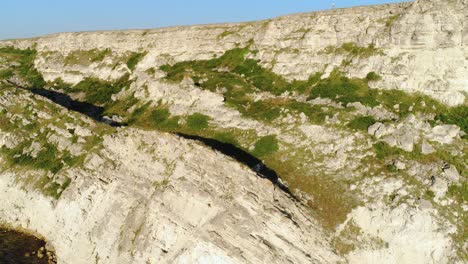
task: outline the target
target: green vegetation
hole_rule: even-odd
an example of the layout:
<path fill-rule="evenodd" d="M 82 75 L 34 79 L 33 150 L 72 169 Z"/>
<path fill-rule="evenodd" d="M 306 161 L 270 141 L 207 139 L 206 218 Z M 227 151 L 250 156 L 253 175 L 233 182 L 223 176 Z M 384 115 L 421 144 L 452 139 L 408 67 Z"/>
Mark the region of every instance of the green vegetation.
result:
<path fill-rule="evenodd" d="M 466 163 L 467 153 L 460 155 L 453 155 L 449 150 L 443 149 L 437 149 L 435 153 L 429 154 L 422 154 L 420 146 L 416 146 L 412 152 L 408 152 L 396 147 L 391 146 L 385 142 L 378 142 L 373 145 L 374 153 L 375 151 L 377 159 L 383 161 L 400 157 L 408 160 L 412 160 L 417 161 L 423 164 L 428 164 L 436 162 L 444 161 L 456 167 L 457 171 L 462 175 L 466 176 L 468 172 L 467 173 Z"/>
<path fill-rule="evenodd" d="M 461 204 L 464 203 L 468 202 L 468 182 L 466 179 L 460 184 L 453 184 L 449 186 L 447 194 L 450 198 L 451 197 L 455 198 L 457 202 Z"/>
<path fill-rule="evenodd" d="M 45 143 L 35 157 L 28 154 L 23 154 L 25 149 L 31 146 L 31 142 L 24 142 L 12 149 L 9 149 L 3 146 L 1 150 L 3 154 L 4 153 L 11 164 L 25 167 L 29 167 L 34 169 L 45 170 L 49 171 L 55 174 L 61 170 L 65 165 L 69 166 L 73 166 L 78 159 L 74 158 L 68 153 L 63 153 L 61 156 L 57 148 L 53 145 L 49 143 Z"/>
<path fill-rule="evenodd" d="M 170 113 L 167 107 L 163 105 L 159 105 L 156 107 L 151 107 L 149 103 L 147 103 L 138 108 L 134 111 L 129 119 L 129 124 L 149 129 L 156 129 L 164 131 L 175 131 L 180 128 L 179 121 L 180 118 L 177 116 L 171 117 Z"/>
<path fill-rule="evenodd" d="M 401 14 L 396 14 L 391 16 L 386 19 L 382 19 L 381 22 L 384 22 L 386 27 L 389 28 L 393 25 L 395 21 L 399 19 L 401 16 Z"/>
<path fill-rule="evenodd" d="M 132 71 L 134 71 L 136 67 L 136 66 L 144 56 L 146 56 L 147 53 L 141 53 L 133 52 L 128 59 L 126 63 L 127 67 Z"/>
<path fill-rule="evenodd" d="M 345 105 L 349 103 L 359 102 L 367 106 L 375 106 L 379 105 L 377 98 L 377 91 L 369 88 L 366 81 L 359 79 L 352 79 L 345 77 L 342 73 L 337 70 L 334 70 L 327 79 L 321 80 L 318 83 L 312 90 L 308 98 L 310 100 L 317 98 L 328 98 L 341 103 Z"/>
<path fill-rule="evenodd" d="M 166 79 L 173 82 L 180 82 L 186 76 L 190 76 L 204 89 L 215 91 L 219 88 L 226 88 L 227 90 L 224 94 L 229 102 L 237 103 L 242 100 L 246 94 L 257 90 L 270 92 L 276 95 L 279 95 L 287 91 L 304 91 L 320 79 L 320 74 L 313 75 L 308 81 L 297 81 L 289 82 L 281 76 L 274 73 L 270 70 L 264 68 L 259 65 L 257 60 L 245 58 L 247 54 L 252 53 L 248 48 L 237 48 L 228 51 L 220 57 L 209 60 L 180 62 L 173 65 L 164 65 L 159 68 L 167 73 Z M 203 82 L 202 79 L 208 79 Z"/>
<path fill-rule="evenodd" d="M 255 147 L 252 153 L 254 155 L 257 157 L 263 157 L 271 154 L 279 150 L 278 141 L 275 135 L 269 135 L 261 138 L 255 143 Z"/>
<path fill-rule="evenodd" d="M 370 116 L 356 116 L 348 125 L 349 128 L 356 130 L 360 130 L 367 131 L 369 127 L 375 123 L 376 123 L 376 121 L 374 117 Z"/>
<path fill-rule="evenodd" d="M 377 55 L 384 55 L 382 50 L 377 48 L 372 44 L 368 45 L 367 47 L 363 47 L 359 46 L 356 43 L 350 42 L 342 44 L 340 47 L 330 46 L 326 47 L 323 51 L 324 54 L 347 54 L 353 57 L 366 58 Z"/>
<path fill-rule="evenodd" d="M 64 64 L 67 65 L 84 65 L 86 66 L 91 64 L 91 63 L 103 61 L 106 57 L 112 54 L 112 50 L 108 48 L 107 49 L 101 50 L 97 49 L 87 50 L 76 50 L 69 53 L 64 59 Z"/>
<path fill-rule="evenodd" d="M 366 80 L 371 81 L 377 81 L 381 79 L 381 78 L 377 73 L 373 72 L 369 72 L 366 77 Z"/>
<path fill-rule="evenodd" d="M 0 70 L 0 80 L 3 80 L 11 78 L 14 74 L 12 70 L 10 69 L 4 69 Z"/>
<path fill-rule="evenodd" d="M 213 138 L 218 141 L 221 142 L 234 145 L 235 146 L 239 147 L 240 145 L 238 141 L 235 136 L 231 133 L 223 132 L 217 132 L 219 133 L 215 133 Z"/>
<path fill-rule="evenodd" d="M 195 113 L 187 117 L 187 125 L 190 130 L 195 131 L 199 131 L 208 128 L 209 124 L 209 117 L 205 115 L 199 113 Z"/>
<path fill-rule="evenodd" d="M 113 106 L 115 111 L 119 107 L 124 107 L 128 105 L 128 102 L 125 102 L 125 106 L 119 105 L 117 107 L 116 103 L 113 103 L 111 99 L 112 95 L 119 93 L 122 89 L 130 87 L 131 82 L 129 79 L 129 74 L 126 74 L 119 79 L 113 82 L 104 81 L 97 78 L 92 78 L 88 77 L 74 86 L 70 86 L 64 83 L 62 80 L 58 79 L 48 85 L 49 86 L 55 89 L 60 89 L 68 93 L 76 93 L 81 92 L 85 93 L 84 101 L 91 104 L 106 105 Z"/>
<path fill-rule="evenodd" d="M 111 102 L 106 105 L 106 109 L 105 110 L 104 115 L 109 116 L 117 115 L 120 116 L 124 117 L 129 115 L 130 113 L 130 108 L 138 103 L 139 101 L 136 97 L 135 99 L 134 93 L 131 94 L 117 100 Z"/>
<path fill-rule="evenodd" d="M 29 84 L 30 87 L 42 87 L 46 84 L 41 74 L 36 70 L 34 65 L 34 61 L 37 55 L 37 51 L 29 48 L 24 50 L 13 48 L 15 47 L 4 47 L 0 49 L 0 56 L 5 57 L 12 61 L 19 63 L 19 66 L 13 66 L 7 71 L 3 72 L 2 77 L 10 77 L 16 74 Z"/>
<path fill-rule="evenodd" d="M 468 106 L 466 105 L 459 105 L 461 106 L 454 107 L 447 109 L 444 112 L 443 107 L 439 107 L 440 110 L 439 110 L 437 115 L 435 119 L 444 123 L 451 124 L 455 124 L 461 128 L 465 133 L 468 133 Z"/>
<path fill-rule="evenodd" d="M 260 120 L 269 122 L 274 120 L 280 116 L 280 107 L 290 104 L 292 108 L 299 106 L 299 103 L 294 101 L 268 100 L 252 101 L 249 94 L 260 91 L 264 91 L 279 95 L 285 92 L 298 92 L 303 93 L 311 89 L 313 85 L 320 81 L 321 73 L 312 74 L 307 81 L 296 81 L 289 82 L 281 76 L 277 75 L 270 70 L 260 66 L 256 60 L 252 59 L 246 59 L 245 56 L 252 52 L 247 48 L 237 48 L 226 52 L 223 56 L 209 60 L 180 62 L 171 66 L 166 64 L 159 68 L 167 73 L 166 80 L 173 82 L 181 82 L 185 76 L 190 76 L 200 88 L 214 92 L 224 89 L 223 94 L 227 105 L 236 109 L 246 116 Z M 309 104 L 303 104 L 300 108 L 310 114 L 314 111 L 306 109 Z"/>

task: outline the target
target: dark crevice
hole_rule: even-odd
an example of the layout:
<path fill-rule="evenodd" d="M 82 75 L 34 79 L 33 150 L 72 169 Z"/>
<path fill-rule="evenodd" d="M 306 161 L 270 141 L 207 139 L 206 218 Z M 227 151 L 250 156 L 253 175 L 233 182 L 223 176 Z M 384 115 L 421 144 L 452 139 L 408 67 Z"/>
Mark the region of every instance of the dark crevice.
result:
<path fill-rule="evenodd" d="M 42 88 L 27 88 L 20 85 L 12 81 L 8 80 L 8 83 L 13 85 L 17 88 L 23 90 L 28 91 L 36 95 L 38 95 L 48 99 L 57 104 L 69 110 L 83 114 L 89 117 L 98 122 L 106 123 L 111 126 L 116 127 L 124 126 L 125 124 L 120 123 L 106 117 L 103 117 L 103 115 L 105 108 L 88 103 L 75 100 L 68 95 L 60 92 L 55 91 Z"/>
<path fill-rule="evenodd" d="M 114 127 L 119 127 L 124 125 L 120 123 L 106 117 L 102 117 L 105 110 L 103 107 L 98 106 L 85 102 L 74 100 L 68 95 L 58 92 L 44 89 L 40 88 L 27 89 L 34 94 L 47 98 L 55 103 L 60 105 L 70 110 L 81 113 L 91 118 L 96 121 L 105 123 Z"/>
<path fill-rule="evenodd" d="M 221 142 L 213 139 L 206 138 L 194 135 L 190 135 L 182 133 L 175 133 L 180 136 L 187 139 L 194 140 L 201 142 L 205 145 L 226 155 L 231 157 L 237 161 L 247 166 L 255 172 L 260 177 L 265 178 L 272 182 L 273 184 L 284 192 L 288 194 L 295 199 L 294 196 L 286 185 L 283 184 L 280 178 L 275 171 L 269 168 L 259 159 L 247 152 L 239 148 L 232 144 L 226 143 Z"/>
<path fill-rule="evenodd" d="M 14 230 L 0 227 L 0 263 L 22 263 L 45 264 L 56 263 L 55 253 L 46 249 L 48 247 L 46 242 L 34 236 Z"/>
<path fill-rule="evenodd" d="M 292 198 L 297 201 L 297 200 L 286 185 L 281 180 L 275 171 L 269 168 L 259 159 L 234 145 L 203 137 L 181 133 L 173 133 L 183 138 L 200 142 L 207 146 L 224 154 L 247 166 L 255 172 L 260 177 L 265 178 L 272 182 L 277 187 L 281 190 L 286 193 Z M 105 110 L 103 107 L 98 106 L 85 102 L 75 100 L 66 94 L 41 88 L 24 88 L 12 82 L 9 82 L 18 88 L 46 98 L 59 105 L 70 110 L 83 114 L 98 122 L 105 123 L 114 127 L 126 126 L 127 125 L 102 116 Z"/>

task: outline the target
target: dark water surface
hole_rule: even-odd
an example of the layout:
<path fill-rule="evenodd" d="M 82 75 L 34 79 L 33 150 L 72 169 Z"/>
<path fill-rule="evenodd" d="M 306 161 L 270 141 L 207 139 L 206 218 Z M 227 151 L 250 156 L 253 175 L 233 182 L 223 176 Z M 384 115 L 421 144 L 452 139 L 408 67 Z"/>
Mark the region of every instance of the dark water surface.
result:
<path fill-rule="evenodd" d="M 54 254 L 52 252 L 48 252 L 45 248 L 46 242 L 31 235 L 0 227 L 0 264 L 45 264 L 56 263 Z"/>

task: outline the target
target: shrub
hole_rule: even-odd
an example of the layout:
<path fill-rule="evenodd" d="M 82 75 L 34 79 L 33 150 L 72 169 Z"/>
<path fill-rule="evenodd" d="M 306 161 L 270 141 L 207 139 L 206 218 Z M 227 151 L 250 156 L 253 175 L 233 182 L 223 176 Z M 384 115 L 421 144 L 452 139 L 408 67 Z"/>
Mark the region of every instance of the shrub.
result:
<path fill-rule="evenodd" d="M 35 87 L 37 88 L 44 87 L 46 83 L 45 82 L 41 74 L 36 70 L 34 65 L 34 61 L 37 55 L 37 51 L 33 49 L 28 48 L 23 50 L 12 47 L 4 47 L 0 49 L 0 54 L 13 57 L 16 62 L 19 62 L 19 66 L 13 66 L 10 70 L 11 72 L 4 73 L 8 75 L 12 75 L 15 73 L 22 77 L 26 81 L 28 82 L 30 87 Z"/>
<path fill-rule="evenodd" d="M 150 113 L 149 118 L 151 120 L 151 124 L 156 128 L 158 128 L 164 130 L 173 130 L 179 128 L 179 123 L 178 125 L 179 118 L 177 117 L 171 117 L 169 110 L 166 108 L 159 108 L 154 110 Z"/>
<path fill-rule="evenodd" d="M 0 79 L 8 79 L 14 75 L 13 71 L 10 69 L 2 69 L 4 70 L 0 70 Z"/>
<path fill-rule="evenodd" d="M 288 103 L 285 107 L 288 109 L 298 113 L 304 113 L 309 119 L 309 121 L 315 124 L 323 124 L 325 121 L 327 116 L 331 116 L 335 113 L 334 112 L 330 110 L 324 111 L 321 105 L 313 105 L 306 103 L 293 100 Z"/>
<path fill-rule="evenodd" d="M 448 189 L 447 195 L 454 198 L 460 203 L 464 203 L 468 202 L 468 183 L 466 180 L 459 184 L 460 185 L 454 184 L 450 185 Z"/>
<path fill-rule="evenodd" d="M 69 53 L 64 59 L 64 64 L 67 65 L 71 65 L 75 64 L 82 65 L 89 65 L 94 62 L 99 62 L 103 60 L 104 60 L 104 58 L 112 53 L 111 49 L 107 48 L 108 49 L 101 50 L 97 49 L 85 50 L 76 50 Z"/>
<path fill-rule="evenodd" d="M 437 115 L 435 119 L 448 124 L 454 124 L 458 126 L 466 133 L 468 133 L 468 106 L 464 105 L 460 105 L 462 106 L 453 107 L 443 112 L 442 111 Z"/>
<path fill-rule="evenodd" d="M 377 48 L 372 44 L 371 44 L 366 47 L 358 46 L 356 43 L 352 42 L 347 42 L 349 43 L 345 43 L 338 47 L 330 46 L 326 48 L 323 52 L 323 53 L 327 54 L 331 54 L 335 53 L 340 54 L 348 54 L 354 57 L 359 57 L 366 58 L 374 55 L 383 54 L 382 50 Z"/>
<path fill-rule="evenodd" d="M 199 131 L 208 128 L 209 124 L 209 117 L 200 113 L 195 113 L 187 117 L 187 125 L 190 130 L 195 131 Z"/>
<path fill-rule="evenodd" d="M 129 77 L 128 73 L 113 83 L 105 81 L 95 78 L 87 78 L 77 84 L 73 87 L 69 89 L 69 92 L 83 92 L 86 94 L 85 101 L 92 104 L 97 104 L 101 105 L 106 104 L 111 102 L 112 95 L 119 93 L 122 89 L 130 85 Z"/>
<path fill-rule="evenodd" d="M 355 130 L 362 130 L 367 131 L 368 128 L 376 122 L 376 120 L 371 116 L 356 116 L 348 125 L 348 127 Z"/>
<path fill-rule="evenodd" d="M 331 74 L 329 78 L 320 81 L 311 91 L 308 100 L 311 100 L 319 97 L 322 98 L 328 98 L 344 104 L 355 102 L 359 102 L 365 105 L 370 106 L 376 106 L 380 103 L 375 99 L 375 92 L 369 89 L 366 82 L 362 80 L 358 79 L 350 79 L 346 77 L 339 71 L 335 70 Z"/>
<path fill-rule="evenodd" d="M 260 139 L 255 143 L 255 147 L 252 153 L 254 156 L 259 157 L 263 157 L 271 154 L 275 152 L 279 149 L 278 141 L 275 135 L 270 135 L 263 137 Z"/>
<path fill-rule="evenodd" d="M 246 107 L 245 111 L 241 111 L 244 115 L 265 121 L 272 121 L 280 116 L 281 109 L 278 107 L 271 104 L 270 102 L 266 101 L 257 101 L 251 103 Z"/>
<path fill-rule="evenodd" d="M 376 156 L 379 160 L 385 160 L 387 157 L 395 155 L 399 153 L 399 150 L 391 146 L 384 142 L 378 142 L 373 145 L 373 146 Z"/>
<path fill-rule="evenodd" d="M 377 73 L 373 72 L 369 72 L 366 77 L 366 80 L 371 81 L 377 81 L 381 79 L 381 78 Z"/>
<path fill-rule="evenodd" d="M 127 61 L 127 66 L 132 72 L 136 67 L 136 66 L 140 61 L 147 53 L 139 53 L 133 52 Z"/>
<path fill-rule="evenodd" d="M 434 199 L 435 197 L 435 193 L 431 190 L 426 190 L 425 195 L 426 198 L 430 199 Z"/>

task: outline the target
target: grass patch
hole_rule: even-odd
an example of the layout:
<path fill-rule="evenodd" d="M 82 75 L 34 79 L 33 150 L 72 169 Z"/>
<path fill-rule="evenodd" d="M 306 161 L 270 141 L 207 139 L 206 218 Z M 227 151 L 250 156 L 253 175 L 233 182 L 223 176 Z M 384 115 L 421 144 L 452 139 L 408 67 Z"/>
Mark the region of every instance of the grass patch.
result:
<path fill-rule="evenodd" d="M 450 197 L 454 198 L 460 204 L 468 202 L 468 183 L 465 179 L 461 184 L 453 184 L 449 186 L 447 194 Z"/>
<path fill-rule="evenodd" d="M 220 57 L 209 60 L 191 61 L 180 62 L 173 65 L 164 65 L 159 68 L 166 73 L 166 79 L 173 82 L 181 82 L 185 76 L 190 76 L 198 83 L 200 87 L 211 91 L 215 91 L 219 88 L 225 88 L 228 90 L 224 93 L 228 100 L 234 101 L 247 93 L 255 91 L 256 89 L 278 95 L 286 91 L 304 91 L 319 79 L 321 74 L 312 75 L 307 81 L 298 81 L 288 82 L 286 79 L 259 65 L 257 60 L 245 58 L 248 53 L 255 53 L 247 48 L 237 48 L 227 51 Z"/>
<path fill-rule="evenodd" d="M 145 55 L 146 57 L 147 52 L 141 53 L 133 52 L 128 59 L 126 63 L 127 67 L 132 71 L 134 71 L 136 67 L 136 66 L 141 60 Z"/>
<path fill-rule="evenodd" d="M 449 108 L 445 111 L 437 111 L 439 112 L 436 117 L 435 119 L 444 123 L 450 124 L 454 124 L 458 126 L 466 133 L 468 133 L 468 106 L 466 105 L 460 105 L 460 106 Z"/>
<path fill-rule="evenodd" d="M 198 131 L 203 130 L 209 127 L 209 117 L 200 113 L 195 113 L 187 117 L 187 120 L 186 120 L 188 128 L 192 131 Z"/>
<path fill-rule="evenodd" d="M 0 70 L 0 80 L 3 80 L 11 78 L 14 74 L 12 70 L 10 69 L 4 69 Z"/>
<path fill-rule="evenodd" d="M 160 105 L 156 107 L 151 107 L 150 103 L 146 103 L 134 111 L 128 121 L 130 125 L 133 125 L 148 129 L 156 129 L 164 131 L 176 131 L 180 128 L 179 121 L 180 117 L 176 116 L 171 116 L 169 111 L 167 107 Z"/>
<path fill-rule="evenodd" d="M 367 106 L 376 106 L 380 103 L 376 100 L 377 95 L 377 91 L 369 88 L 366 81 L 359 79 L 352 79 L 345 77 L 342 73 L 337 70 L 334 70 L 327 79 L 320 80 L 318 84 L 313 88 L 307 100 L 312 100 L 318 98 L 328 98 L 341 103 L 345 105 L 349 103 L 359 102 Z"/>
<path fill-rule="evenodd" d="M 401 14 L 396 14 L 394 15 L 393 15 L 387 18 L 388 19 L 384 19 L 380 22 L 384 22 L 386 27 L 389 28 L 401 17 Z"/>
<path fill-rule="evenodd" d="M 269 135 L 261 138 L 255 143 L 255 147 L 253 151 L 252 152 L 253 155 L 260 158 L 271 154 L 279 150 L 278 140 L 277 139 L 275 135 Z"/>
<path fill-rule="evenodd" d="M 76 93 L 81 92 L 85 93 L 84 101 L 91 104 L 100 105 L 106 105 L 113 106 L 115 110 L 116 107 L 125 107 L 121 105 L 115 105 L 111 99 L 113 95 L 118 93 L 124 89 L 129 87 L 131 83 L 131 80 L 129 80 L 129 74 L 126 74 L 119 79 L 114 82 L 110 82 L 101 80 L 97 78 L 87 78 L 75 85 L 71 87 L 59 80 L 54 81 L 50 86 L 56 89 L 61 89 L 68 93 Z M 124 104 L 126 106 L 128 102 Z"/>
<path fill-rule="evenodd" d="M 66 166 L 70 167 L 75 165 L 79 159 L 78 157 L 71 156 L 69 152 L 60 152 L 55 145 L 47 142 L 42 144 L 41 149 L 35 157 L 31 156 L 31 155 L 24 152 L 24 150 L 31 146 L 32 142 L 26 141 L 11 149 L 4 147 L 1 148 L 1 152 L 7 157 L 8 162 L 12 165 L 25 167 L 33 169 L 43 170 L 52 172 L 54 174 L 58 173 L 61 170 Z"/>
<path fill-rule="evenodd" d="M 351 120 L 351 121 L 347 126 L 352 129 L 357 130 L 367 131 L 369 127 L 375 123 L 376 123 L 376 121 L 374 117 L 370 116 L 358 116 Z"/>
<path fill-rule="evenodd" d="M 219 133 L 215 133 L 213 138 L 218 141 L 236 146 L 240 146 L 239 142 L 238 141 L 235 136 L 231 133 L 225 132 L 217 132 Z"/>
<path fill-rule="evenodd" d="M 8 58 L 12 61 L 19 63 L 19 65 L 10 67 L 9 72 L 4 72 L 5 76 L 10 77 L 16 74 L 29 84 L 30 87 L 42 87 L 46 84 L 41 74 L 36 70 L 34 65 L 34 61 L 37 55 L 37 51 L 33 49 L 28 48 L 23 50 L 12 47 L 4 47 L 0 49 L 0 56 L 4 56 Z"/>
<path fill-rule="evenodd" d="M 381 79 L 381 75 L 380 77 L 377 73 L 373 72 L 369 72 L 366 76 L 366 80 L 369 81 L 377 81 Z"/>
<path fill-rule="evenodd" d="M 352 42 L 347 42 L 349 43 L 345 43 L 338 47 L 333 46 L 329 46 L 325 48 L 322 52 L 322 53 L 327 54 L 347 54 L 353 57 L 366 58 L 377 55 L 384 55 L 383 51 L 380 49 L 376 48 L 373 44 L 369 44 L 369 45 L 365 47 L 359 46 L 356 43 Z"/>
<path fill-rule="evenodd" d="M 106 57 L 112 54 L 112 50 L 108 48 L 103 50 L 98 49 L 86 50 L 76 50 L 69 53 L 64 59 L 64 64 L 67 65 L 80 65 L 89 66 L 91 63 L 103 61 Z"/>

